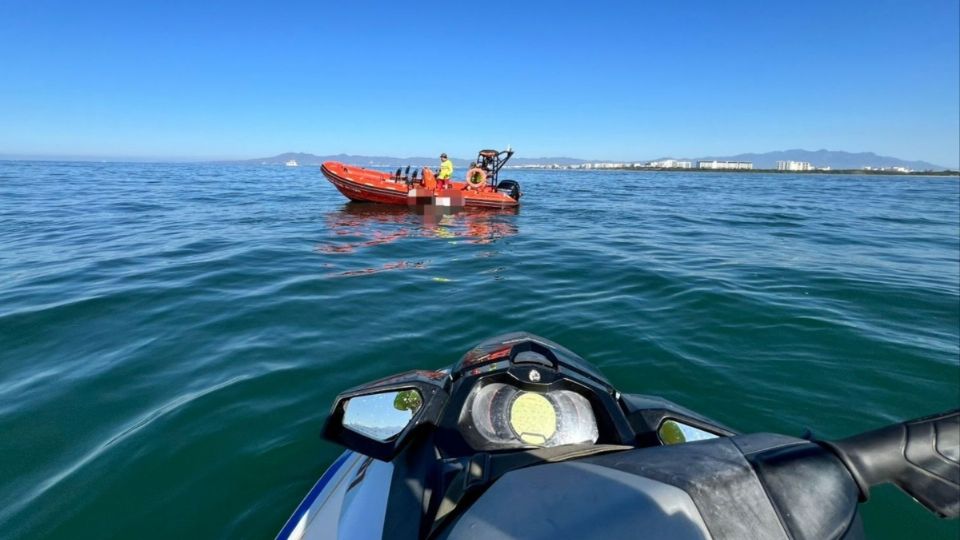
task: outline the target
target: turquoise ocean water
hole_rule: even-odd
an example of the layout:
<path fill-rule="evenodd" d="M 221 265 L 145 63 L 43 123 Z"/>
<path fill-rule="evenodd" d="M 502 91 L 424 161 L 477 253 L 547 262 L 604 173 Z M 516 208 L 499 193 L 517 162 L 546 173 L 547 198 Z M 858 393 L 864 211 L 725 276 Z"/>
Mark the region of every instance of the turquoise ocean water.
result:
<path fill-rule="evenodd" d="M 960 405 L 960 190 L 957 178 L 610 172 L 516 172 L 526 194 L 519 212 L 424 216 L 402 209 L 350 205 L 313 167 L 0 162 L 0 538 L 265 538 L 273 535 L 340 449 L 319 439 L 317 431 L 337 391 L 402 369 L 443 367 L 484 337 L 521 328 L 558 341 L 595 363 L 622 391 L 659 394 L 739 429 L 837 437 Z M 872 538 L 957 538 L 958 523 L 938 520 L 893 488 L 879 490 L 864 508 L 865 525 Z"/>

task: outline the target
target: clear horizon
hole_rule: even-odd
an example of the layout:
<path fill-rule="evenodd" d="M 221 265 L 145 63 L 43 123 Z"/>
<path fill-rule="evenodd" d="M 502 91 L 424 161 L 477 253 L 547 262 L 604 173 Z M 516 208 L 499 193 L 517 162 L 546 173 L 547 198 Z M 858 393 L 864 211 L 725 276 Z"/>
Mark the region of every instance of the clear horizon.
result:
<path fill-rule="evenodd" d="M 347 153 L 332 152 L 289 151 L 271 155 L 263 155 L 254 157 L 216 158 L 177 157 L 121 156 L 45 155 L 8 155 L 0 153 L 0 161 L 51 161 L 74 162 L 159 163 L 200 163 L 242 161 L 254 161 L 274 158 L 288 154 L 308 154 L 318 156 L 333 156 Z M 518 155 L 518 157 L 529 159 L 577 159 L 593 162 L 613 162 L 626 163 L 645 162 L 661 159 L 694 159 L 712 157 L 719 158 L 751 153 L 760 154 L 771 152 L 800 150 L 813 152 L 824 150 L 831 152 L 846 152 L 848 151 L 823 149 L 813 150 L 793 148 L 795 149 L 773 150 L 766 152 L 739 152 L 730 156 L 666 156 L 620 159 L 598 159 L 582 156 L 536 156 Z M 428 158 L 427 152 L 408 156 L 379 156 L 394 159 L 405 159 Z M 899 156 L 885 156 L 872 152 L 882 158 L 894 158 L 904 161 L 923 161 Z M 452 159 L 467 161 L 473 158 L 469 157 L 451 155 Z M 958 170 L 958 168 L 932 163 L 946 170 Z M 861 153 L 872 153 L 868 151 L 848 152 L 852 154 Z M 368 157 L 373 157 L 361 154 L 347 154 Z"/>
<path fill-rule="evenodd" d="M 481 147 L 512 145 L 530 158 L 556 156 L 612 161 L 756 153 L 801 148 L 873 153 L 957 169 L 960 161 L 960 10 L 956 1 L 812 3 L 785 6 L 750 0 L 727 6 L 698 1 L 678 6 L 599 3 L 586 10 L 556 9 L 553 4 L 513 6 L 509 12 L 484 15 L 473 8 L 447 5 L 326 6 L 293 2 L 279 10 L 241 1 L 220 7 L 176 2 L 157 7 L 117 2 L 72 3 L 56 1 L 0 7 L 0 51 L 5 59 L 5 82 L 0 91 L 0 156 L 69 156 L 82 160 L 187 161 L 251 159 L 289 152 L 398 156 L 448 154 L 467 157 Z"/>

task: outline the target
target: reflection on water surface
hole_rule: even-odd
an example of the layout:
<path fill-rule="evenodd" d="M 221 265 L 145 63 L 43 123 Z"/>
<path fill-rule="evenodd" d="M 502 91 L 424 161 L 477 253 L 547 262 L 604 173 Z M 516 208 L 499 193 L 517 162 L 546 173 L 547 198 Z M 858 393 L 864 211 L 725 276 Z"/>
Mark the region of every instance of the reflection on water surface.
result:
<path fill-rule="evenodd" d="M 369 248 L 392 243 L 405 238 L 432 238 L 442 240 L 453 246 L 461 242 L 472 244 L 491 244 L 503 238 L 516 235 L 518 231 L 515 218 L 520 210 L 456 209 L 441 207 L 408 207 L 361 203 L 347 203 L 324 217 L 330 237 L 317 244 L 315 251 L 324 255 L 343 255 L 356 254 Z M 327 277 L 340 277 L 364 275 L 393 270 L 420 269 L 427 267 L 429 261 L 419 260 L 402 260 L 369 267 L 341 269 L 338 263 L 324 262 L 323 267 L 335 270 Z"/>

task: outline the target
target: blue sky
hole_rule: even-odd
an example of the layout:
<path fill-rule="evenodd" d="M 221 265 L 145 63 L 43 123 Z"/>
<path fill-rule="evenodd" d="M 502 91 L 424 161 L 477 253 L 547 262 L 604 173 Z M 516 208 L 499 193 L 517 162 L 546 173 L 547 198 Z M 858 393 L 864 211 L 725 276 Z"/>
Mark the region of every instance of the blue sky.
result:
<path fill-rule="evenodd" d="M 476 4 L 405 2 L 376 3 L 199 1 L 131 2 L 8 0 L 0 3 L 0 154 L 187 159 L 261 157 L 287 151 L 405 156 L 446 153 L 468 157 L 481 147 L 512 145 L 524 157 L 563 156 L 616 160 L 729 154 L 794 148 L 869 151 L 956 167 L 960 161 L 960 16 L 957 0 L 889 1 L 724 2 L 706 1 Z"/>

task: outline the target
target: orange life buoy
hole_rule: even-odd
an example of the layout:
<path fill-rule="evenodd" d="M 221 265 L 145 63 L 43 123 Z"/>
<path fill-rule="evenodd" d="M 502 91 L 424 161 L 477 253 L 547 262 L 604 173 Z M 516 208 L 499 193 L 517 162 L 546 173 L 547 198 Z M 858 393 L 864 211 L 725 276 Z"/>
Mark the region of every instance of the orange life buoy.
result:
<path fill-rule="evenodd" d="M 468 171 L 466 180 L 468 189 L 478 189 L 485 185 L 487 176 L 485 171 L 482 168 L 476 167 Z"/>

